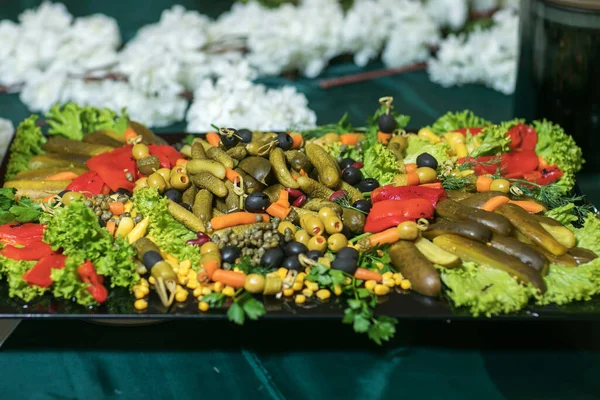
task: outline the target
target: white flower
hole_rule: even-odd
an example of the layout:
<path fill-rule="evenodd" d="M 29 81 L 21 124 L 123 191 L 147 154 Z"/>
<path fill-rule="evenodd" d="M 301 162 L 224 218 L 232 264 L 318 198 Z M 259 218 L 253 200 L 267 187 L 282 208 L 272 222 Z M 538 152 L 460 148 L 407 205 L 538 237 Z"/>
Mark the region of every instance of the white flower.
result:
<path fill-rule="evenodd" d="M 66 71 L 60 70 L 50 70 L 43 72 L 37 71 L 29 76 L 20 94 L 20 99 L 32 112 L 47 112 L 55 103 L 60 103 L 63 96 L 63 92 L 67 79 Z"/>
<path fill-rule="evenodd" d="M 455 30 L 457 30 L 463 27 L 468 17 L 469 5 L 467 0 L 427 0 L 425 6 L 425 10 L 433 19 L 436 23 L 442 27 L 449 27 Z"/>
<path fill-rule="evenodd" d="M 63 32 L 67 30 L 71 24 L 72 18 L 64 4 L 60 3 L 52 3 L 48 1 L 44 1 L 37 9 L 33 9 L 25 10 L 18 18 L 24 30 L 37 30 L 43 32 Z"/>
<path fill-rule="evenodd" d="M 0 23 L 0 43 L 2 44 L 0 47 L 0 63 L 6 61 L 15 48 L 18 38 L 20 31 L 20 27 L 12 21 L 8 20 L 2 20 Z"/>
<path fill-rule="evenodd" d="M 7 119 L 0 118 L 0 160 L 3 159 L 8 149 L 8 147 L 12 139 L 15 129 L 11 121 Z"/>

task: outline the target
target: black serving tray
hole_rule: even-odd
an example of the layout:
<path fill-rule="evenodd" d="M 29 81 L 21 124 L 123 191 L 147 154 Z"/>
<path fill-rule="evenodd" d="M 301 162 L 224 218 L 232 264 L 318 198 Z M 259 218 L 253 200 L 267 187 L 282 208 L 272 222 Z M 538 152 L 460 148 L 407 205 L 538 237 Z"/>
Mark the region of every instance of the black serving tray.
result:
<path fill-rule="evenodd" d="M 125 288 L 112 289 L 106 303 L 100 306 L 87 308 L 72 302 L 56 299 L 50 294 L 40 297 L 29 303 L 25 303 L 18 299 L 11 299 L 8 295 L 8 285 L 4 280 L 0 280 L 0 319 L 41 319 L 48 318 L 92 320 L 119 323 L 132 322 L 146 322 L 150 320 L 195 319 L 226 319 L 226 309 L 214 310 L 204 313 L 198 312 L 198 304 L 193 296 L 189 296 L 187 302 L 175 304 L 168 308 L 163 307 L 155 293 L 151 291 L 148 310 L 140 312 L 133 308 L 134 297 Z M 487 317 L 474 318 L 466 309 L 456 309 L 447 297 L 435 298 L 425 297 L 413 292 L 406 292 L 397 289 L 389 295 L 380 298 L 376 313 L 401 319 L 420 320 L 470 320 L 483 319 Z M 341 319 L 345 307 L 343 299 L 332 298 L 327 302 L 312 301 L 302 305 L 296 305 L 292 298 L 265 296 L 263 299 L 268 313 L 262 318 L 283 320 L 288 319 Z M 600 295 L 590 301 L 572 303 L 562 306 L 530 306 L 520 312 L 491 318 L 498 321 L 507 320 L 531 321 L 538 320 L 600 320 Z M 176 143 L 185 137 L 187 133 L 171 133 L 160 135 L 170 143 Z M 0 180 L 4 177 L 7 164 L 7 156 L 0 166 Z"/>

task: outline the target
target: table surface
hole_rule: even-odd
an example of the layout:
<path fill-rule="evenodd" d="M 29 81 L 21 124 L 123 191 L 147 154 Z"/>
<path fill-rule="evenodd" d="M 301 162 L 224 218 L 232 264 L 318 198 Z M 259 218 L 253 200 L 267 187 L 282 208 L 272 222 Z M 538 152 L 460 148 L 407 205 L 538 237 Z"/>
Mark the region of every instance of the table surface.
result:
<path fill-rule="evenodd" d="M 484 320 L 454 323 L 436 322 L 401 322 L 395 341 L 380 348 L 339 322 L 300 323 L 261 321 L 238 327 L 219 321 L 204 322 L 178 321 L 139 327 L 106 326 L 80 321 L 39 321 L 23 321 L 2 348 L 0 355 L 0 396 L 4 399 L 181 399 L 199 396 L 204 398 L 345 399 L 383 399 L 410 396 L 427 399 L 595 399 L 600 397 L 598 337 L 600 325 L 593 323 L 491 323 Z M 348 110 L 354 124 L 362 124 L 377 105 L 377 98 L 386 95 L 394 96 L 396 109 L 411 116 L 411 127 L 427 124 L 446 111 L 468 109 L 495 122 L 513 117 L 513 98 L 479 86 L 444 89 L 428 81 L 426 72 L 414 72 L 321 91 L 316 80 L 269 78 L 262 80 L 267 85 L 293 84 L 306 94 L 321 123 L 333 122 Z M 171 5 L 171 1 L 159 0 L 145 3 L 142 11 L 133 0 L 87 1 L 63 1 L 75 16 L 101 12 L 117 18 L 125 39 L 130 39 L 139 27 L 157 20 L 162 9 Z M 29 114 L 16 95 L 0 95 L 0 116 L 17 123 Z M 20 11 L 41 3 L 35 0 L 0 0 L 0 19 L 15 19 Z M 180 0 L 178 4 L 214 16 L 229 8 L 231 1 L 207 2 Z M 595 176 L 582 174 L 579 181 L 583 190 L 595 204 L 600 204 L 600 184 Z M 321 78 L 340 76 L 360 70 L 351 64 L 339 64 L 328 68 Z M 183 123 L 159 131 L 183 130 Z M 366 69 L 380 68 L 376 62 Z"/>

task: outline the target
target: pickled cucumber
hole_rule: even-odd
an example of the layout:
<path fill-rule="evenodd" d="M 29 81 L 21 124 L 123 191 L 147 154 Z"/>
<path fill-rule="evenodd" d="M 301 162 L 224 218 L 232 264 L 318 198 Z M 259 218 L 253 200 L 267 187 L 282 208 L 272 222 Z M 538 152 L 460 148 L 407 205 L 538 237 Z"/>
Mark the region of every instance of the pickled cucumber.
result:
<path fill-rule="evenodd" d="M 57 167 L 71 167 L 84 168 L 86 167 L 85 163 L 88 158 L 88 156 L 48 153 L 46 154 L 36 155 L 29 160 L 29 169 L 37 169 Z"/>
<path fill-rule="evenodd" d="M 269 160 L 273 168 L 273 171 L 277 179 L 280 183 L 286 187 L 295 189 L 300 188 L 298 184 L 293 178 L 287 167 L 286 162 L 284 151 L 280 148 L 276 148 L 271 151 L 269 156 Z"/>
<path fill-rule="evenodd" d="M 318 173 L 319 179 L 325 186 L 331 189 L 335 189 L 339 186 L 341 179 L 341 171 L 336 160 L 331 156 L 320 146 L 316 144 L 308 143 L 305 147 L 305 151 L 308 158 Z"/>
<path fill-rule="evenodd" d="M 243 146 L 235 146 L 235 147 L 228 149 L 226 152 L 229 156 L 236 160 L 240 161 L 245 158 L 248 154 L 247 149 Z"/>
<path fill-rule="evenodd" d="M 54 180 L 50 181 L 42 180 L 12 180 L 4 183 L 3 187 L 8 188 L 13 188 L 17 189 L 15 196 L 18 200 L 23 196 L 29 197 L 34 201 L 40 201 L 51 195 L 55 195 L 66 189 L 66 187 L 73 181 L 69 180 Z"/>
<path fill-rule="evenodd" d="M 206 152 L 207 157 L 212 160 L 216 161 L 220 163 L 227 168 L 234 168 L 238 164 L 237 160 L 235 160 L 224 151 L 222 149 L 213 146 L 209 149 Z"/>
<path fill-rule="evenodd" d="M 190 179 L 194 185 L 201 189 L 206 189 L 218 197 L 224 197 L 228 195 L 228 190 L 223 181 L 220 180 L 213 175 L 207 172 L 201 172 L 200 174 L 190 175 Z"/>
<path fill-rule="evenodd" d="M 192 210 L 194 214 L 199 218 L 206 224 L 209 222 L 212 217 L 213 194 L 209 190 L 203 189 L 198 191 L 193 202 L 193 206 Z"/>
<path fill-rule="evenodd" d="M 299 176 L 297 182 L 301 190 L 308 196 L 312 198 L 319 198 L 329 200 L 330 196 L 335 192 L 324 185 L 308 177 L 304 176 Z"/>
<path fill-rule="evenodd" d="M 199 190 L 195 185 L 191 185 L 183 192 L 182 197 L 182 202 L 191 206 L 196 203 L 195 202 L 195 197 L 197 194 Z"/>
<path fill-rule="evenodd" d="M 226 175 L 226 169 L 224 165 L 219 162 L 213 160 L 203 159 L 194 159 L 189 161 L 186 165 L 186 169 L 187 173 L 192 175 L 201 173 L 202 172 L 208 172 L 210 173 L 219 179 L 223 180 Z"/>
<path fill-rule="evenodd" d="M 442 286 L 440 276 L 433 265 L 417 248 L 413 242 L 404 240 L 400 240 L 389 247 L 389 254 L 392 266 L 406 278 L 411 282 L 412 288 L 416 292 L 425 296 L 436 297 L 440 295 Z"/>
<path fill-rule="evenodd" d="M 96 155 L 114 150 L 113 147 L 88 143 L 84 143 L 80 141 L 68 139 L 60 136 L 51 136 L 43 146 L 44 151 L 52 153 L 71 154 L 87 156 L 91 157 Z"/>
<path fill-rule="evenodd" d="M 194 232 L 205 232 L 206 230 L 203 222 L 196 216 L 191 212 L 187 210 L 178 204 L 171 200 L 167 200 L 167 206 L 170 213 L 176 220 L 185 226 L 189 229 Z"/>
<path fill-rule="evenodd" d="M 200 142 L 194 142 L 191 147 L 191 158 L 195 160 L 207 159 L 207 156 L 203 146 Z"/>
<path fill-rule="evenodd" d="M 53 175 L 63 172 L 72 172 L 78 175 L 80 175 L 86 172 L 88 168 L 78 167 L 53 167 L 47 168 L 23 171 L 17 174 L 14 179 L 19 180 L 42 180 Z"/>

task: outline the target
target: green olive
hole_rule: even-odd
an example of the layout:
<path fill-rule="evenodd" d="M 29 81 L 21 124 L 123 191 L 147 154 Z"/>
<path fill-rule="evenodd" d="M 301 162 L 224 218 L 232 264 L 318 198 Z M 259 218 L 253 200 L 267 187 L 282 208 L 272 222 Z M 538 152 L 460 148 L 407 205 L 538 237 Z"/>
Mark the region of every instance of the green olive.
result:
<path fill-rule="evenodd" d="M 157 170 L 156 173 L 160 174 L 167 183 L 170 181 L 171 171 L 170 169 L 166 168 L 161 168 Z"/>
<path fill-rule="evenodd" d="M 400 223 L 397 227 L 399 233 L 400 239 L 405 240 L 416 240 L 419 234 L 419 229 L 417 224 L 413 221 L 407 221 Z"/>
<path fill-rule="evenodd" d="M 208 261 L 216 261 L 219 266 L 221 265 L 222 259 L 221 255 L 219 251 L 210 251 L 212 252 L 205 253 L 201 255 L 201 266 L 204 262 L 205 263 Z"/>
<path fill-rule="evenodd" d="M 293 235 L 294 234 L 297 232 L 297 229 L 295 225 L 289 221 L 283 221 L 279 223 L 278 228 L 278 232 L 282 234 L 285 234 L 286 229 L 290 229 Z"/>
<path fill-rule="evenodd" d="M 337 215 L 335 211 L 332 208 L 328 207 L 324 207 L 319 210 L 318 215 L 323 221 L 327 218 L 330 217 L 337 217 Z"/>
<path fill-rule="evenodd" d="M 318 251 L 322 253 L 323 252 L 327 249 L 328 243 L 327 238 L 326 240 L 324 236 L 313 236 L 308 242 L 307 246 L 309 251 L 313 251 L 314 250 Z"/>
<path fill-rule="evenodd" d="M 251 293 L 256 294 L 262 293 L 265 290 L 266 280 L 264 276 L 259 274 L 254 273 L 247 275 L 244 286 L 245 290 Z"/>
<path fill-rule="evenodd" d="M 167 184 L 164 179 L 163 176 L 157 173 L 153 173 L 147 178 L 148 184 L 148 186 L 156 189 L 161 193 L 167 188 Z"/>
<path fill-rule="evenodd" d="M 189 187 L 191 183 L 189 178 L 187 174 L 181 173 L 174 173 L 170 178 L 170 183 L 173 188 L 180 190 L 185 190 Z"/>
<path fill-rule="evenodd" d="M 298 230 L 295 234 L 294 236 L 296 241 L 301 243 L 305 245 L 309 244 L 308 243 L 311 238 L 307 231 L 305 230 Z"/>
<path fill-rule="evenodd" d="M 185 165 L 177 165 L 171 169 L 171 176 L 176 173 L 187 173 L 187 170 Z"/>
<path fill-rule="evenodd" d="M 434 182 L 437 178 L 437 172 L 433 169 L 429 167 L 421 167 L 416 169 L 416 172 L 419 178 L 419 182 L 420 184 L 424 184 Z"/>
<path fill-rule="evenodd" d="M 340 233 L 333 233 L 327 240 L 328 249 L 333 252 L 337 252 L 343 248 L 347 247 L 348 241 L 346 237 L 346 236 Z"/>
<path fill-rule="evenodd" d="M 504 193 L 509 193 L 510 189 L 510 183 L 508 180 L 504 179 L 494 179 L 491 184 L 490 189 L 490 191 L 498 191 Z"/>
<path fill-rule="evenodd" d="M 135 186 L 133 190 L 133 192 L 135 192 L 143 188 L 149 187 L 148 186 L 148 179 L 144 177 L 145 178 L 141 178 L 136 181 Z"/>
<path fill-rule="evenodd" d="M 325 228 L 323 223 L 320 218 L 319 218 L 315 216 L 310 216 L 310 217 L 306 219 L 305 226 L 306 231 L 313 236 L 322 235 L 324 232 Z"/>
<path fill-rule="evenodd" d="M 324 219 L 323 221 L 325 228 L 326 232 L 331 235 L 337 233 L 341 232 L 343 228 L 343 222 L 339 218 L 335 216 L 331 216 Z"/>
<path fill-rule="evenodd" d="M 69 205 L 72 201 L 76 199 L 80 199 L 84 197 L 83 194 L 79 192 L 70 191 L 62 195 L 61 199 L 63 204 L 65 205 Z"/>
<path fill-rule="evenodd" d="M 142 143 L 137 143 L 139 144 L 135 144 L 132 148 L 132 156 L 137 160 L 141 159 L 150 155 L 149 150 L 149 149 L 146 145 Z"/>
<path fill-rule="evenodd" d="M 216 243 L 212 242 L 206 242 L 201 246 L 200 250 L 200 254 L 204 255 L 205 254 L 213 252 L 219 253 L 220 251 L 219 247 Z"/>

